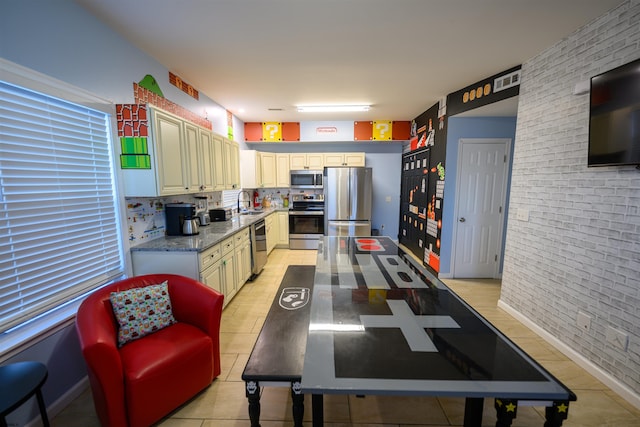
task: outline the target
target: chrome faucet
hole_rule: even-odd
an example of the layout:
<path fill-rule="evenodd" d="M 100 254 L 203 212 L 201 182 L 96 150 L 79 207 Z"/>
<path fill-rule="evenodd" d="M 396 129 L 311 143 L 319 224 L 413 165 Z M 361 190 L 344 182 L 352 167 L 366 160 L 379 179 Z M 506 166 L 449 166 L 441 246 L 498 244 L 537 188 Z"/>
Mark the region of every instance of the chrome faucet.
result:
<path fill-rule="evenodd" d="M 247 210 L 251 205 L 250 199 L 251 197 L 250 193 L 246 190 L 242 190 L 238 192 L 237 205 L 237 210 L 239 214 L 241 211 L 240 204 L 240 200 L 241 196 L 243 193 L 247 195 L 249 198 L 249 200 L 245 200 L 242 202 L 247 204 L 246 206 Z"/>

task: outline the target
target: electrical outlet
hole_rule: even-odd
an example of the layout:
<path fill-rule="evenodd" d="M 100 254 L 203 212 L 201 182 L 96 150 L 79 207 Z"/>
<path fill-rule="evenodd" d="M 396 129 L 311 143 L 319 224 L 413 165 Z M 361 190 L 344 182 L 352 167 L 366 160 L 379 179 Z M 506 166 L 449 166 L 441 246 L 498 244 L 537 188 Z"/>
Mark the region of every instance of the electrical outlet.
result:
<path fill-rule="evenodd" d="M 524 208 L 518 208 L 517 213 L 517 218 L 518 220 L 528 222 L 529 220 L 529 210 Z"/>
<path fill-rule="evenodd" d="M 591 317 L 588 315 L 582 312 L 578 312 L 576 322 L 577 320 L 577 325 L 584 331 L 586 332 L 590 330 L 591 322 Z"/>
<path fill-rule="evenodd" d="M 613 346 L 623 351 L 627 352 L 629 337 L 625 332 L 621 331 L 609 326 L 606 330 L 606 341 Z"/>

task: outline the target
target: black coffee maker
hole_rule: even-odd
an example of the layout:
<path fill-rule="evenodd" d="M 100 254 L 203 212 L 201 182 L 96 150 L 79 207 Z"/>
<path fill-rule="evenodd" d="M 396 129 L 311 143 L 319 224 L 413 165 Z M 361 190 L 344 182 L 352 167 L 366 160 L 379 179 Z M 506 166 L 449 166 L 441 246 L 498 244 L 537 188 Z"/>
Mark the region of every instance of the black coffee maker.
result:
<path fill-rule="evenodd" d="M 179 236 L 183 235 L 183 225 L 186 218 L 190 220 L 196 218 L 196 206 L 192 203 L 170 203 L 165 205 L 166 235 L 169 236 Z"/>

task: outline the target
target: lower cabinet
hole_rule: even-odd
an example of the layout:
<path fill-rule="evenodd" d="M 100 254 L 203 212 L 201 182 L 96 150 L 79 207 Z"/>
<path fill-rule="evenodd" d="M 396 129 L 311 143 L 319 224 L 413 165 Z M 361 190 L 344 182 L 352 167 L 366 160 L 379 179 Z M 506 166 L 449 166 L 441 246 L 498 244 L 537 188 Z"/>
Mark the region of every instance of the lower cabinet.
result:
<path fill-rule="evenodd" d="M 249 229 L 240 232 L 235 235 L 235 255 L 236 277 L 237 291 L 241 288 L 251 276 L 252 272 L 251 251 Z"/>
<path fill-rule="evenodd" d="M 278 233 L 277 228 L 278 222 L 274 220 L 276 216 L 276 213 L 272 213 L 265 218 L 266 241 L 267 249 L 267 255 L 275 248 L 276 242 L 278 238 Z"/>
<path fill-rule="evenodd" d="M 236 263 L 236 255 L 235 250 L 234 237 L 232 236 L 220 243 L 221 247 L 220 272 L 220 280 L 224 287 L 223 293 L 225 297 L 223 307 L 227 305 L 235 295 L 238 290 L 238 284 L 235 265 Z"/>
<path fill-rule="evenodd" d="M 202 252 L 188 251 L 132 251 L 133 275 L 164 273 L 178 274 L 189 277 L 199 281 L 225 295 L 224 306 L 228 304 L 250 277 L 252 273 L 251 252 L 249 228 L 245 228 L 217 244 Z"/>
<path fill-rule="evenodd" d="M 277 229 L 278 232 L 276 246 L 279 247 L 289 248 L 289 215 L 287 211 L 280 211 L 276 213 L 278 226 Z"/>

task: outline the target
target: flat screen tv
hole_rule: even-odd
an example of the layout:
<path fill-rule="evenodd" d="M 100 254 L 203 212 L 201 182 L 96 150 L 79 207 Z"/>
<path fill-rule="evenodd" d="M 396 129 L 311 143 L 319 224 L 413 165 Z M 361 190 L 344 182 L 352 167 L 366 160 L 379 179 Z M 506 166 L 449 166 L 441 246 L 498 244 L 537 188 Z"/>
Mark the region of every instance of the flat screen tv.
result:
<path fill-rule="evenodd" d="M 588 162 L 588 166 L 640 165 L 640 59 L 591 78 L 590 107 Z"/>

